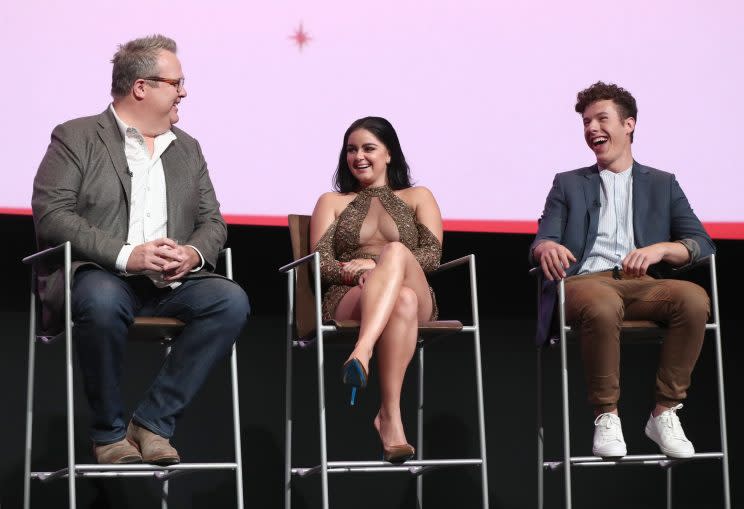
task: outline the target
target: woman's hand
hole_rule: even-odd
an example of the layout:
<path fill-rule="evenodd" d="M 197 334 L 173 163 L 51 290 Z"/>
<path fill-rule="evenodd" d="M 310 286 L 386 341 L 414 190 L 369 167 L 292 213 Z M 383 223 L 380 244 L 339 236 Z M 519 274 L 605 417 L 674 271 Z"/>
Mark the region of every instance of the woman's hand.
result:
<path fill-rule="evenodd" d="M 369 274 L 370 274 L 370 271 L 366 271 L 362 273 L 361 273 L 358 279 L 357 285 L 361 288 L 363 289 Z"/>
<path fill-rule="evenodd" d="M 349 285 L 353 284 L 356 274 L 360 271 L 368 271 L 374 269 L 376 266 L 376 262 L 372 259 L 361 258 L 363 259 L 356 259 L 346 262 L 341 262 L 341 275 L 343 282 Z"/>

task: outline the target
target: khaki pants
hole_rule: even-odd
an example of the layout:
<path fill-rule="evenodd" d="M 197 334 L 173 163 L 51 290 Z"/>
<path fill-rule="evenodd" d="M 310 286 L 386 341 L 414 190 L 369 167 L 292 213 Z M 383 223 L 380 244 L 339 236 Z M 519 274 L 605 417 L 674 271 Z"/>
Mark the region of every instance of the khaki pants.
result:
<path fill-rule="evenodd" d="M 665 323 L 669 331 L 661 347 L 660 362 L 656 376 L 656 402 L 670 407 L 685 399 L 692 371 L 700 353 L 710 308 L 709 298 L 703 288 L 689 281 L 655 279 L 649 276 L 635 277 L 620 273 L 620 279 L 614 279 L 611 270 L 590 274 L 570 277 L 565 280 L 567 322 L 578 331 L 590 403 L 601 413 L 615 409 L 620 396 L 619 377 L 620 345 L 619 338 L 621 322 L 625 320 L 651 320 Z"/>

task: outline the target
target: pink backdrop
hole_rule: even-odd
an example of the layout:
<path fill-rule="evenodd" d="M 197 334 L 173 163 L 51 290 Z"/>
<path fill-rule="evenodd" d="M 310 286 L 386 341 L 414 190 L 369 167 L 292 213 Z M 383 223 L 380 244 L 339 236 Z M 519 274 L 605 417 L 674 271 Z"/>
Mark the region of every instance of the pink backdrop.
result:
<path fill-rule="evenodd" d="M 691 0 L 629 0 L 611 5 L 576 0 L 511 2 L 378 0 L 369 4 L 342 0 L 249 2 L 149 1 L 145 11 L 128 4 L 82 0 L 63 2 L 29 0 L 4 5 L 0 17 L 0 39 L 4 68 L 0 89 L 0 135 L 6 178 L 0 189 L 0 206 L 6 211 L 23 211 L 29 208 L 32 179 L 55 125 L 67 119 L 102 112 L 110 100 L 110 59 L 119 42 L 158 31 L 177 39 L 189 95 L 180 105 L 181 126 L 201 140 L 224 213 L 234 222 L 276 224 L 288 213 L 310 213 L 318 195 L 329 189 L 344 130 L 356 118 L 372 114 L 387 117 L 397 129 L 416 182 L 433 190 L 451 229 L 530 230 L 540 212 L 554 173 L 594 162 L 583 141 L 580 117 L 572 111 L 576 92 L 599 79 L 620 83 L 636 95 L 640 109 L 633 155 L 641 162 L 675 173 L 699 216 L 720 236 L 744 237 L 743 176 L 738 160 L 743 110 L 741 97 L 744 8 L 735 0 L 705 4 Z M 301 23 L 309 39 L 301 50 L 292 36 Z"/>

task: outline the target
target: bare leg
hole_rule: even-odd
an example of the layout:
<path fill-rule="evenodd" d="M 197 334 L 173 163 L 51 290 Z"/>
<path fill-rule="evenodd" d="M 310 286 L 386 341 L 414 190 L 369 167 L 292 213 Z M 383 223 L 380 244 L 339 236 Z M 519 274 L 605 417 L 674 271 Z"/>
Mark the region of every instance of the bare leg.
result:
<path fill-rule="evenodd" d="M 335 315 L 336 319 L 361 319 L 359 338 L 350 356 L 358 359 L 367 371 L 374 347 L 388 323 L 403 286 L 410 288 L 415 294 L 418 302 L 417 319 L 424 320 L 430 317 L 432 309 L 432 303 L 426 278 L 419 264 L 409 249 L 399 242 L 391 242 L 384 247 L 378 259 L 376 268 L 370 271 L 363 288 L 355 287 L 346 294 L 337 307 Z"/>
<path fill-rule="evenodd" d="M 370 272 L 363 287 L 352 288 L 339 303 L 335 315 L 337 319 L 357 319 L 361 321 L 359 338 L 350 357 L 355 357 L 367 368 L 374 348 L 377 352 L 381 401 L 381 407 L 373 423 L 380 436 L 384 448 L 407 443 L 401 417 L 400 404 L 401 389 L 406 369 L 412 358 L 416 347 L 418 322 L 430 318 L 433 305 L 427 280 L 414 255 L 404 246 L 398 242 L 389 244 L 383 249 L 375 269 Z"/>
<path fill-rule="evenodd" d="M 418 314 L 419 303 L 416 293 L 406 286 L 402 287 L 386 326 L 376 346 L 381 398 L 381 406 L 374 422 L 384 448 L 407 443 L 401 417 L 400 400 L 402 385 L 406 370 L 414 354 L 417 340 Z"/>

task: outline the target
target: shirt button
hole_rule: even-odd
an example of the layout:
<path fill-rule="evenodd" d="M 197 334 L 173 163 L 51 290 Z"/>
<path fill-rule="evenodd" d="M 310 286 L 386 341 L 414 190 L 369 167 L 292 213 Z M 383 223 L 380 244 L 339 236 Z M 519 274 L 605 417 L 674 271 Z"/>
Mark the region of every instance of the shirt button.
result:
<path fill-rule="evenodd" d="M 146 214 L 146 217 L 150 217 L 150 213 L 148 211 Z"/>

